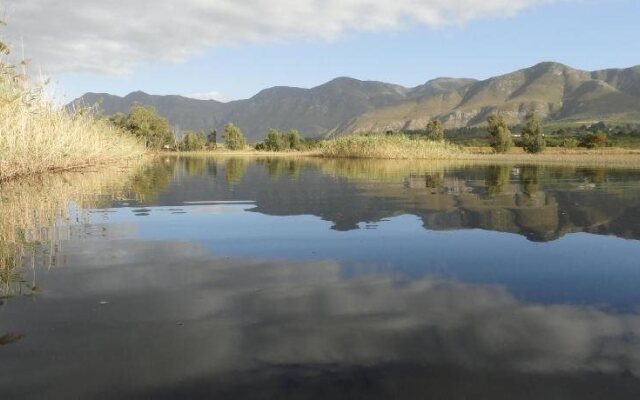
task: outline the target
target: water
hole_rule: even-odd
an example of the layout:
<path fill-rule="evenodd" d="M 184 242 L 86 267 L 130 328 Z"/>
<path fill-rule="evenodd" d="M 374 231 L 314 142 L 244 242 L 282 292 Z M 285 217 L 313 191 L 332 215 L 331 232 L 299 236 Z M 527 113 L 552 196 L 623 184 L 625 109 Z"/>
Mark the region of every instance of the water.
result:
<path fill-rule="evenodd" d="M 59 179 L 17 200 L 39 204 L 39 217 L 18 227 L 23 234 L 21 265 L 5 276 L 5 296 L 0 307 L 0 392 L 3 398 L 175 398 L 326 399 L 426 398 L 637 399 L 640 389 L 640 171 L 522 166 L 460 166 L 410 162 L 166 158 L 133 173 L 123 172 L 108 184 L 90 174 Z M 47 220 L 41 204 L 61 204 L 62 211 L 49 207 Z M 64 191 L 75 183 L 80 189 Z"/>

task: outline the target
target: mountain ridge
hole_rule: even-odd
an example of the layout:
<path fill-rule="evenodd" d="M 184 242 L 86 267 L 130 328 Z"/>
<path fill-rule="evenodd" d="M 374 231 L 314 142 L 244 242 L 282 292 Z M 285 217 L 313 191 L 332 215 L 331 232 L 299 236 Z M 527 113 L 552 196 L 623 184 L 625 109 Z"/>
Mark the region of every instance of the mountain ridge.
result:
<path fill-rule="evenodd" d="M 308 137 L 333 136 L 368 131 L 382 131 L 402 129 L 422 129 L 431 118 L 439 119 L 449 128 L 483 125 L 487 116 L 496 112 L 502 113 L 510 123 L 520 123 L 530 110 L 539 113 L 545 120 L 571 122 L 605 120 L 640 121 L 640 65 L 628 68 L 612 68 L 595 71 L 585 71 L 555 62 L 545 61 L 533 66 L 482 80 L 445 77 L 437 78 L 411 88 L 385 82 L 339 77 L 309 89 L 286 86 L 279 86 L 263 89 L 251 98 L 226 102 L 196 99 L 178 95 L 157 96 L 137 90 L 123 97 L 102 93 L 87 93 L 69 104 L 69 106 L 99 104 L 105 114 L 126 113 L 133 104 L 138 103 L 154 106 L 178 130 L 222 129 L 226 123 L 233 122 L 243 129 L 250 141 L 261 140 L 267 129 L 297 129 Z"/>

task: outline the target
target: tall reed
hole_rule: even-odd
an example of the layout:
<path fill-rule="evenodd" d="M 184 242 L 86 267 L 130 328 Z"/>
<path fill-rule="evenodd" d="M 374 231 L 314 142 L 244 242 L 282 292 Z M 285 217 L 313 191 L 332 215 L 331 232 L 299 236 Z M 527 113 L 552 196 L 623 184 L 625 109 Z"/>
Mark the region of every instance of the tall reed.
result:
<path fill-rule="evenodd" d="M 345 158 L 367 158 L 390 159 L 430 159 L 439 160 L 456 159 L 466 152 L 461 147 L 442 141 L 435 141 L 418 138 L 413 138 L 405 135 L 398 134 L 394 135 L 373 135 L 345 136 L 323 142 L 321 146 L 321 154 L 326 157 Z"/>
<path fill-rule="evenodd" d="M 105 120 L 96 118 L 88 109 L 73 113 L 49 100 L 43 87 L 35 85 L 31 82 L 24 72 L 18 72 L 19 68 L 6 62 L 6 54 L 0 60 L 0 181 L 52 171 L 69 170 L 92 166 L 109 164 L 141 156 L 144 152 L 143 146 L 133 137 L 124 133 Z M 9 53 L 5 46 L 4 53 Z"/>

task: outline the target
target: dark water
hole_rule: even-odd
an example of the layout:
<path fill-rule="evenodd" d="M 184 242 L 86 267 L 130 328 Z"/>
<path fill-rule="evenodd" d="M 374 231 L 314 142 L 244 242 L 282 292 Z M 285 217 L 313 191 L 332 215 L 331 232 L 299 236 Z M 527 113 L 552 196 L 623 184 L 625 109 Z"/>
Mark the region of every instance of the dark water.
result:
<path fill-rule="evenodd" d="M 56 222 L 47 241 L 35 243 L 19 271 L 25 288 L 4 297 L 0 308 L 0 397 L 4 399 L 199 398 L 230 399 L 640 399 L 640 171 L 519 166 L 457 167 L 406 162 L 356 161 L 213 159 L 164 159 L 137 174 L 122 192 L 85 209 L 72 201 L 69 219 Z"/>

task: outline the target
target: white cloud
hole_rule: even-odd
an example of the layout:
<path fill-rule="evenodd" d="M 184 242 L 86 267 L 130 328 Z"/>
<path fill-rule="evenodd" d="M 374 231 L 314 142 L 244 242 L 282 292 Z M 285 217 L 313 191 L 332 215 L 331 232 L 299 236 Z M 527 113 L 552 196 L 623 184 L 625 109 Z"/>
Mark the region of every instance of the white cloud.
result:
<path fill-rule="evenodd" d="M 186 97 L 201 100 L 214 100 L 222 102 L 228 102 L 233 100 L 233 99 L 217 91 L 210 91 L 208 92 L 193 93 L 184 95 Z"/>
<path fill-rule="evenodd" d="M 12 42 L 24 42 L 27 53 L 49 72 L 72 71 L 86 71 L 106 73 L 125 73 L 138 63 L 161 61 L 181 61 L 206 48 L 248 42 L 293 39 L 335 38 L 347 32 L 399 29 L 411 22 L 434 27 L 456 25 L 480 18 L 498 18 L 512 15 L 528 7 L 557 0 L 269 0 L 109 0 L 4 0 L 9 25 L 7 33 Z"/>

